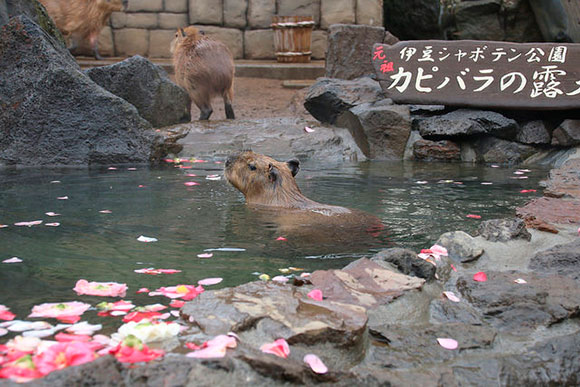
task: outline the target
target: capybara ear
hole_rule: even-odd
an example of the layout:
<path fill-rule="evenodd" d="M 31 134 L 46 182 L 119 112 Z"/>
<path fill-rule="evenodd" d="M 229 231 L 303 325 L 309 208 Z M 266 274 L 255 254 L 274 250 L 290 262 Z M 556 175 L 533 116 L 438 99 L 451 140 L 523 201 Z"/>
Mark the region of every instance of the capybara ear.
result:
<path fill-rule="evenodd" d="M 199 30 L 199 31 L 200 35 L 206 36 L 204 35 L 206 34 L 205 31 L 201 30 Z"/>
<path fill-rule="evenodd" d="M 296 176 L 300 168 L 300 164 L 299 160 L 295 159 L 292 159 L 288 161 L 287 160 L 287 164 L 292 173 L 293 176 Z"/>
<path fill-rule="evenodd" d="M 186 37 L 186 34 L 183 28 L 179 28 L 178 31 L 178 32 L 182 37 Z"/>
<path fill-rule="evenodd" d="M 277 181 L 279 176 L 279 172 L 277 168 L 271 164 L 269 164 L 269 177 L 271 182 L 275 182 Z"/>

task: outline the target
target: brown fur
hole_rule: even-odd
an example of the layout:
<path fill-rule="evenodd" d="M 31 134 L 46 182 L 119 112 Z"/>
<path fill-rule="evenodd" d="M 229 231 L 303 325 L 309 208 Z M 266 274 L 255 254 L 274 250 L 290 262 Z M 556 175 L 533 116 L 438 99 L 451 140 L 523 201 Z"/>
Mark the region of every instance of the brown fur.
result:
<path fill-rule="evenodd" d="M 227 119 L 235 119 L 232 103 L 234 95 L 234 74 L 235 70 L 233 58 L 225 43 L 209 38 L 192 25 L 184 29 L 179 29 L 171 46 L 176 83 L 184 88 L 188 93 L 192 101 L 201 111 L 199 120 L 208 120 L 213 111 L 210 101 L 216 96 L 223 97 Z"/>
<path fill-rule="evenodd" d="M 126 8 L 127 0 L 39 0 L 44 6 L 56 25 L 63 34 L 72 41 L 69 49 L 74 50 L 80 41 L 87 39 L 90 41 L 97 59 L 101 59 L 98 50 L 98 37 L 102 29 L 106 24 L 112 12 L 119 11 Z"/>
<path fill-rule="evenodd" d="M 280 162 L 272 158 L 249 151 L 245 151 L 237 155 L 229 157 L 226 163 L 225 174 L 227 180 L 245 196 L 247 204 L 261 211 L 265 219 L 276 224 L 278 233 L 301 243 L 319 246 L 327 244 L 333 248 L 338 244 L 348 244 L 357 243 L 369 247 L 384 227 L 378 218 L 362 211 L 315 202 L 302 194 L 294 178 L 299 169 L 299 161 Z"/>

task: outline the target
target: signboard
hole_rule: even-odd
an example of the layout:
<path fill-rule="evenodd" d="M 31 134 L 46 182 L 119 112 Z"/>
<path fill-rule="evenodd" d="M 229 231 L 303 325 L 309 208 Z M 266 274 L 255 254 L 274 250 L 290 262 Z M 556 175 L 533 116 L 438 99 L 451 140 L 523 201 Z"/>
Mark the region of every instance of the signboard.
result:
<path fill-rule="evenodd" d="M 580 108 L 580 44 L 534 43 L 518 43 L 483 41 L 434 41 L 403 41 L 393 45 L 375 44 L 372 53 L 372 62 L 384 92 L 396 102 L 406 103 L 537 110 L 559 110 Z"/>

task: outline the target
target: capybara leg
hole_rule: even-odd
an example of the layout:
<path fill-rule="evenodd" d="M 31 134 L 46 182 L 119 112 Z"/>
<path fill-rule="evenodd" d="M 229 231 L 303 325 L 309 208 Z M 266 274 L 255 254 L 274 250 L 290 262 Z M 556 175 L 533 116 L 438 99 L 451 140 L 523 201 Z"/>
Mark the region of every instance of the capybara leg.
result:
<path fill-rule="evenodd" d="M 70 52 L 74 51 L 78 46 L 77 39 L 75 37 L 71 37 L 70 40 L 70 44 L 67 48 Z"/>
<path fill-rule="evenodd" d="M 235 116 L 234 111 L 232 106 L 229 102 L 225 102 L 225 109 L 226 117 L 229 119 L 235 119 Z"/>
<path fill-rule="evenodd" d="M 98 35 L 91 35 L 90 38 L 90 42 L 94 53 L 95 59 L 99 60 L 103 60 L 98 50 Z"/>
<path fill-rule="evenodd" d="M 224 101 L 226 117 L 229 119 L 235 119 L 235 115 L 234 112 L 232 105 L 233 97 L 233 83 L 232 85 L 229 90 L 228 90 L 224 96 Z"/>
<path fill-rule="evenodd" d="M 201 107 L 200 108 L 201 112 L 199 118 L 199 120 L 209 120 L 210 117 L 213 112 L 213 110 L 210 105 L 205 105 Z"/>

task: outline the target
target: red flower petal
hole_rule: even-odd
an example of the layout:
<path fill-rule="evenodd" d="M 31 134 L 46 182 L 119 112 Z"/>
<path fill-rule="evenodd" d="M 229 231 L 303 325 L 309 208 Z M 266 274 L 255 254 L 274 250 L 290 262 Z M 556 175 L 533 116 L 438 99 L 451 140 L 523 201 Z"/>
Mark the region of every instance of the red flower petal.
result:
<path fill-rule="evenodd" d="M 483 272 L 479 272 L 475 274 L 474 273 L 473 280 L 479 282 L 483 282 L 487 281 L 487 275 Z"/>

